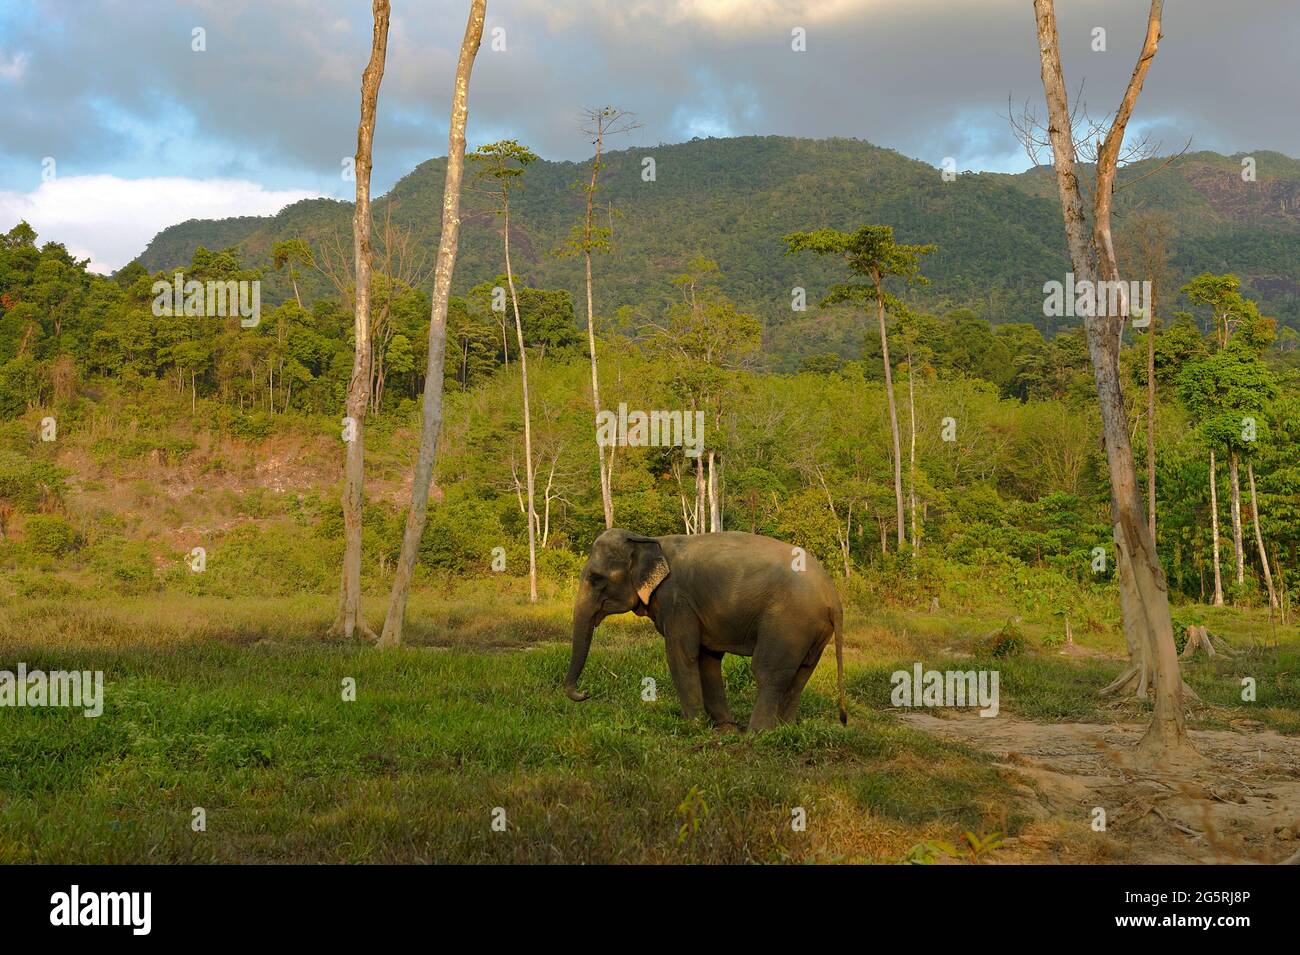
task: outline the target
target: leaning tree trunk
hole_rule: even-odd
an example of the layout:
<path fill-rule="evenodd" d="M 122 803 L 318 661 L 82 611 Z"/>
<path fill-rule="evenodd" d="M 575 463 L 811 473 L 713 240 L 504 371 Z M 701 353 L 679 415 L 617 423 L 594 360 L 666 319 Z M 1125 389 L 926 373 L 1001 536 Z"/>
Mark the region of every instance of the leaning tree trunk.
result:
<path fill-rule="evenodd" d="M 1259 515 L 1256 491 L 1255 477 L 1253 471 L 1253 462 L 1247 458 L 1247 470 L 1250 495 L 1251 515 L 1255 541 L 1270 601 L 1270 607 L 1277 608 L 1279 604 L 1263 539 Z"/>
<path fill-rule="evenodd" d="M 1222 581 L 1219 525 L 1217 505 L 1217 492 L 1216 459 L 1215 450 L 1211 448 L 1209 454 L 1209 479 L 1211 506 L 1212 554 L 1214 581 L 1213 606 L 1220 606 L 1224 604 Z"/>
<path fill-rule="evenodd" d="M 472 0 L 456 73 L 450 119 L 448 155 L 442 209 L 441 235 L 435 268 L 428 355 L 422 411 L 421 442 L 413 474 L 411 506 L 404 531 L 402 546 L 396 567 L 390 601 L 379 645 L 390 646 L 400 643 L 411 578 L 426 520 L 436 448 L 441 424 L 445 344 L 449 294 L 456 256 L 460 224 L 459 211 L 463 173 L 469 85 L 473 64 L 480 45 L 486 10 L 486 0 Z"/>
<path fill-rule="evenodd" d="M 1155 704 L 1152 722 L 1139 744 L 1139 752 L 1155 762 L 1199 760 L 1188 740 L 1185 723 L 1183 683 L 1179 673 L 1165 579 L 1146 520 L 1138 486 L 1121 384 L 1119 357 L 1122 326 L 1127 317 L 1129 302 L 1122 296 L 1120 316 L 1086 315 L 1084 325 L 1101 415 L 1110 482 L 1112 519 L 1125 630 L 1130 640 L 1144 646 L 1142 659 L 1154 661 Z M 1049 134 L 1068 247 L 1076 281 L 1119 281 L 1110 225 L 1112 190 L 1125 130 L 1159 40 L 1162 0 L 1152 0 L 1146 35 L 1141 54 L 1109 130 L 1098 151 L 1091 235 L 1077 175 L 1070 109 L 1061 64 L 1053 0 L 1034 0 L 1043 82 L 1049 115 Z"/>
<path fill-rule="evenodd" d="M 897 536 L 897 547 L 901 551 L 905 538 L 904 500 L 902 486 L 901 447 L 897 412 L 893 387 L 891 366 L 888 345 L 884 300 L 880 276 L 878 272 L 872 276 L 876 285 L 877 305 L 877 313 L 883 361 L 885 389 L 892 436 Z"/>
<path fill-rule="evenodd" d="M 1236 450 L 1230 450 L 1229 467 L 1231 494 L 1231 513 L 1233 533 L 1236 583 L 1239 589 L 1244 585 L 1244 551 L 1239 470 L 1239 459 Z"/>
<path fill-rule="evenodd" d="M 371 220 L 370 185 L 373 140 L 377 99 L 384 72 L 390 15 L 389 0 L 373 0 L 373 34 L 370 58 L 362 77 L 361 108 L 355 164 L 356 200 L 353 222 L 355 274 L 354 329 L 354 362 L 347 398 L 345 489 L 342 502 L 345 534 L 345 548 L 341 579 L 339 609 L 332 631 L 350 638 L 358 629 L 367 639 L 375 639 L 361 613 L 362 520 L 364 471 L 364 424 L 370 397 L 371 342 L 370 337 Z"/>
<path fill-rule="evenodd" d="M 1153 282 L 1151 300 L 1149 304 L 1149 322 L 1147 336 L 1147 499 L 1149 531 L 1154 542 L 1157 538 L 1156 533 L 1156 456 L 1155 433 L 1156 395 L 1154 352 L 1154 339 L 1156 328 L 1156 317 L 1157 300 L 1156 283 Z"/>
<path fill-rule="evenodd" d="M 526 352 L 510 257 L 509 240 L 510 219 L 508 197 L 504 209 L 504 250 L 507 279 L 513 308 L 521 374 L 526 470 L 527 512 L 529 551 L 530 602 L 536 603 L 538 596 L 537 588 L 536 545 L 537 516 L 535 505 L 535 481 L 532 449 Z"/>

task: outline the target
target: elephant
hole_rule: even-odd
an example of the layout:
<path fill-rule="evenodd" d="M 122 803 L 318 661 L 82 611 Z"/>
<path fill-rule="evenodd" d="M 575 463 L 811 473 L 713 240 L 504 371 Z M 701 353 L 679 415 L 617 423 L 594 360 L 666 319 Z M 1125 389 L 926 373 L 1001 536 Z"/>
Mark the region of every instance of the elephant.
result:
<path fill-rule="evenodd" d="M 576 688 L 587 659 L 594 630 L 605 617 L 630 611 L 650 619 L 664 639 L 668 664 L 684 716 L 694 720 L 703 708 L 719 730 L 736 729 L 724 692 L 722 661 L 726 652 L 751 657 L 758 697 L 747 727 L 752 732 L 795 721 L 801 694 L 831 636 L 835 636 L 840 722 L 847 724 L 843 668 L 843 611 L 838 593 L 828 574 L 812 555 L 770 537 L 740 532 L 645 537 L 617 528 L 604 531 L 595 541 L 581 575 L 573 613 L 571 659 L 564 686 L 567 697 L 579 703 L 590 696 Z"/>

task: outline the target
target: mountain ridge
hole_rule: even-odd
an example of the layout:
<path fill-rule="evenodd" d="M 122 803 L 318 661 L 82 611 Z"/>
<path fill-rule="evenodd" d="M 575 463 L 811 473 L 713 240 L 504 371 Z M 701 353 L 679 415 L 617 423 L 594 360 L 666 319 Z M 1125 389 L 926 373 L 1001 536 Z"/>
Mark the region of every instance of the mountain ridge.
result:
<path fill-rule="evenodd" d="M 995 323 L 1031 322 L 1050 335 L 1064 325 L 1042 315 L 1042 284 L 1069 269 L 1050 167 L 1038 166 L 1019 174 L 961 172 L 947 182 L 936 167 L 862 140 L 748 136 L 624 148 L 606 152 L 597 202 L 603 224 L 613 227 L 612 251 L 595 259 L 597 308 L 603 317 L 628 308 L 627 321 L 646 320 L 676 295 L 670 280 L 697 253 L 718 261 L 723 292 L 773 326 L 789 321 L 791 288 L 807 287 L 810 304 L 844 274 L 837 263 L 784 254 L 783 233 L 818 227 L 849 229 L 868 222 L 892 224 L 901 242 L 936 243 L 940 249 L 923 264 L 932 285 L 908 293 L 918 306 L 940 312 L 964 305 Z M 1204 151 L 1140 162 L 1124 171 L 1116 202 L 1117 228 L 1138 208 L 1165 209 L 1177 225 L 1171 264 L 1178 283 L 1203 271 L 1236 272 L 1267 314 L 1300 328 L 1300 161 L 1271 150 L 1225 155 Z M 268 268 L 275 241 L 303 237 L 316 249 L 321 239 L 350 231 L 352 202 L 318 197 L 297 201 L 273 215 L 183 222 L 160 231 L 136 260 L 153 272 L 185 265 L 197 247 L 237 249 L 247 265 L 263 267 L 268 300 L 287 298 L 289 281 Z M 539 160 L 530 167 L 512 204 L 512 243 L 523 278 L 535 285 L 569 289 L 579 301 L 582 282 L 579 261 L 556 255 L 582 213 L 581 190 L 572 187 L 589 166 L 580 162 Z M 374 202 L 376 223 L 388 214 L 429 249 L 436 247 L 445 156 L 423 161 Z M 500 273 L 499 231 L 484 198 L 467 187 L 454 291 L 458 294 Z M 299 285 L 308 296 L 332 293 L 322 276 L 300 272 Z M 1242 181 L 1242 159 L 1254 157 L 1257 181 Z M 653 159 L 654 179 L 644 179 L 645 159 Z"/>

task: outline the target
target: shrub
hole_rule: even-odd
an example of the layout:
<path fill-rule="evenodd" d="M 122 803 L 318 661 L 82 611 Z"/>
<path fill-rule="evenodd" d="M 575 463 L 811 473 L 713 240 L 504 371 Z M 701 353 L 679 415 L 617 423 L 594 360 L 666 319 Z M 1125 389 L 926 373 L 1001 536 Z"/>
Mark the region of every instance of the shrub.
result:
<path fill-rule="evenodd" d="M 32 515 L 27 519 L 25 527 L 25 538 L 30 549 L 36 553 L 51 557 L 62 557 L 76 549 L 78 542 L 76 533 L 66 519 L 59 515 Z"/>
<path fill-rule="evenodd" d="M 1026 641 L 1024 633 L 1009 620 L 1002 629 L 975 643 L 975 650 L 978 655 L 999 658 L 1004 658 L 1022 655 L 1025 649 Z"/>
<path fill-rule="evenodd" d="M 539 550 L 537 555 L 539 575 L 547 579 L 562 583 L 576 583 L 586 559 L 567 550 L 547 548 Z"/>
<path fill-rule="evenodd" d="M 424 566 L 457 573 L 486 572 L 491 564 L 493 548 L 499 546 L 507 548 L 507 567 L 517 568 L 519 564 L 509 552 L 518 545 L 514 535 L 507 535 L 501 527 L 500 518 L 501 509 L 497 504 L 469 498 L 454 500 L 454 495 L 449 494 L 444 501 L 429 508 L 427 522 L 421 541 L 418 558 Z M 526 544 L 525 540 L 522 567 L 527 568 Z"/>
<path fill-rule="evenodd" d="M 230 414 L 227 425 L 230 434 L 236 437 L 251 440 L 259 440 L 269 437 L 274 431 L 274 421 L 271 415 L 263 411 L 254 411 L 250 412 Z"/>
<path fill-rule="evenodd" d="M 15 451 L 0 452 L 0 500 L 7 501 L 17 510 L 31 512 L 40 507 L 55 505 L 62 501 L 64 495 L 66 471 L 47 461 L 32 458 L 28 455 Z"/>
<path fill-rule="evenodd" d="M 305 592 L 321 592 L 337 582 L 336 550 L 304 537 L 294 526 L 286 524 L 242 525 L 207 546 L 205 571 L 193 573 L 183 561 L 171 573 L 180 577 L 188 591 L 228 597 L 274 595 L 280 596 Z M 372 538 L 370 554 L 375 552 Z"/>
<path fill-rule="evenodd" d="M 147 546 L 139 542 L 129 541 L 117 536 L 108 536 L 96 543 L 91 564 L 106 580 L 114 591 L 128 595 L 144 593 L 153 588 L 155 580 L 154 565 L 151 554 Z"/>

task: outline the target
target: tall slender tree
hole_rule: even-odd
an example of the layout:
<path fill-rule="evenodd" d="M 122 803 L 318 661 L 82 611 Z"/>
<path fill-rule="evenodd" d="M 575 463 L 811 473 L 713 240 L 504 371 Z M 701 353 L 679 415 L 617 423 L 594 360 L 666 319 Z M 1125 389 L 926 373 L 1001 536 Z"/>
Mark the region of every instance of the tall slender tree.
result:
<path fill-rule="evenodd" d="M 1184 687 L 1178 667 L 1165 578 L 1145 516 L 1136 476 L 1119 368 L 1121 332 L 1128 315 L 1128 300 L 1121 293 L 1119 315 L 1110 315 L 1104 307 L 1084 316 L 1084 325 L 1097 393 L 1107 457 L 1123 621 L 1132 663 L 1122 682 L 1135 678 L 1142 690 L 1154 684 L 1155 702 L 1152 722 L 1139 744 L 1139 752 L 1155 763 L 1200 761 L 1187 735 L 1183 702 Z M 1160 40 L 1163 0 L 1151 1 L 1142 49 L 1118 107 L 1106 128 L 1089 131 L 1083 138 L 1087 142 L 1095 131 L 1100 141 L 1096 149 L 1096 175 L 1090 219 L 1086 214 L 1077 166 L 1075 127 L 1064 79 L 1053 0 L 1033 0 L 1042 77 L 1048 113 L 1046 128 L 1075 282 L 1120 281 L 1111 230 L 1113 194 L 1126 130 Z"/>
<path fill-rule="evenodd" d="M 1270 602 L 1270 608 L 1275 609 L 1279 608 L 1279 602 L 1268 557 L 1266 552 L 1259 515 L 1253 460 L 1247 458 L 1247 470 L 1249 482 L 1252 523 L 1255 541 Z"/>
<path fill-rule="evenodd" d="M 513 310 L 522 388 L 522 407 L 524 430 L 529 558 L 530 601 L 535 603 L 537 598 L 536 540 L 538 523 L 535 502 L 535 468 L 533 454 L 526 350 L 510 255 L 510 194 L 521 178 L 527 165 L 537 160 L 539 156 L 515 140 L 502 140 L 481 147 L 468 157 L 479 166 L 480 177 L 491 182 L 498 200 L 497 210 L 502 217 L 504 258 L 508 288 Z"/>
<path fill-rule="evenodd" d="M 886 396 L 892 437 L 897 543 L 902 550 L 906 535 L 901 444 L 888 341 L 886 318 L 887 303 L 892 299 L 883 288 L 886 277 L 902 278 L 907 284 L 927 284 L 928 280 L 920 273 L 920 258 L 937 250 L 936 245 L 903 245 L 894 240 L 892 226 L 867 225 L 851 233 L 827 229 L 786 234 L 787 253 L 803 251 L 836 256 L 845 260 L 853 274 L 869 281 L 837 284 L 822 301 L 823 305 L 845 302 L 871 303 L 875 306 L 882 353 Z"/>
<path fill-rule="evenodd" d="M 345 486 L 343 498 L 345 549 L 341 579 L 339 608 L 333 631 L 349 638 L 358 630 L 369 639 L 375 639 L 363 618 L 361 600 L 362 526 L 364 471 L 364 424 L 370 397 L 371 342 L 370 329 L 370 292 L 372 263 L 370 185 L 376 106 L 385 66 L 390 14 L 389 0 L 372 0 L 373 29 L 371 54 L 362 76 L 360 118 L 354 171 L 356 185 L 353 224 L 353 253 L 355 273 L 354 308 L 354 361 L 347 396 L 347 419 L 343 425 L 346 444 Z"/>
<path fill-rule="evenodd" d="M 296 272 L 295 265 L 310 267 L 314 264 L 312 252 L 307 242 L 301 239 L 291 239 L 274 243 L 272 250 L 272 265 L 277 271 L 287 266 L 296 303 L 302 308 L 302 303 L 296 279 Z"/>
<path fill-rule="evenodd" d="M 1277 395 L 1277 386 L 1261 356 L 1273 339 L 1273 320 L 1260 316 L 1254 303 L 1239 296 L 1232 308 L 1242 330 L 1217 351 L 1185 366 L 1179 378 L 1180 393 L 1187 408 L 1200 423 L 1200 429 L 1209 447 L 1211 466 L 1211 502 L 1217 502 L 1217 490 L 1214 469 L 1217 448 L 1227 449 L 1234 494 L 1234 541 L 1238 548 L 1236 557 L 1240 575 L 1237 580 L 1238 589 L 1244 584 L 1244 549 L 1240 512 L 1240 466 L 1233 468 L 1231 462 L 1250 457 L 1256 449 L 1268 402 Z M 1217 550 L 1217 506 L 1213 526 L 1215 526 L 1216 606 L 1222 602 Z"/>
<path fill-rule="evenodd" d="M 1234 332 L 1243 321 L 1249 321 L 1252 314 L 1258 315 L 1257 310 L 1240 294 L 1240 282 L 1234 274 L 1216 275 L 1204 273 L 1185 285 L 1181 291 L 1194 303 L 1209 306 L 1217 344 L 1220 349 L 1227 349 L 1232 342 Z M 1228 461 L 1230 484 L 1230 510 L 1234 549 L 1234 575 L 1238 591 L 1244 586 L 1245 555 L 1241 497 L 1240 459 L 1237 443 L 1228 441 Z"/>
<path fill-rule="evenodd" d="M 449 125 L 448 154 L 442 208 L 441 233 L 435 268 L 425 387 L 422 405 L 421 442 L 413 473 L 411 506 L 408 514 L 387 613 L 378 646 L 392 646 L 400 643 L 411 579 L 426 521 L 436 449 L 442 421 L 443 374 L 448 306 L 459 237 L 461 187 L 463 178 L 469 86 L 473 66 L 481 41 L 486 11 L 486 0 L 471 0 L 470 12 L 462 41 L 454 84 Z"/>
<path fill-rule="evenodd" d="M 1212 443 L 1209 450 L 1209 481 L 1211 513 L 1212 564 L 1213 568 L 1214 591 L 1212 601 L 1214 606 L 1224 606 L 1224 594 L 1222 580 L 1222 573 L 1220 539 L 1217 484 L 1217 469 L 1215 449 Z"/>
<path fill-rule="evenodd" d="M 582 255 L 584 265 L 586 293 L 587 330 L 592 383 L 593 423 L 599 462 L 599 477 L 604 517 L 607 530 L 614 526 L 612 491 L 612 447 L 608 456 L 599 439 L 598 422 L 601 410 L 595 328 L 592 253 L 608 251 L 613 228 L 598 225 L 595 218 L 595 198 L 599 185 L 599 176 L 603 166 L 602 156 L 606 139 L 611 136 L 625 133 L 639 126 L 632 114 L 613 106 L 583 110 L 581 131 L 591 136 L 594 150 L 589 179 L 583 186 L 585 197 L 584 218 L 574 229 L 566 249 L 566 254 Z M 612 224 L 612 206 L 609 218 Z"/>

